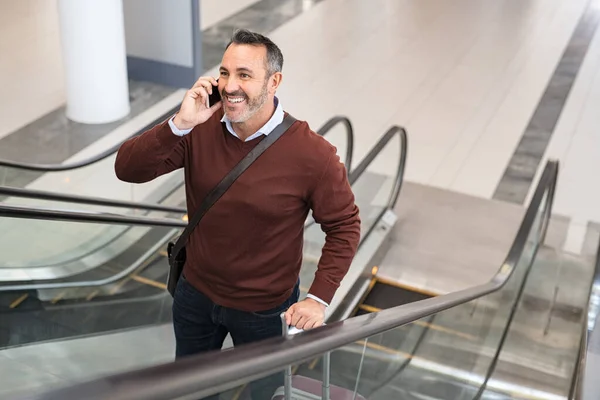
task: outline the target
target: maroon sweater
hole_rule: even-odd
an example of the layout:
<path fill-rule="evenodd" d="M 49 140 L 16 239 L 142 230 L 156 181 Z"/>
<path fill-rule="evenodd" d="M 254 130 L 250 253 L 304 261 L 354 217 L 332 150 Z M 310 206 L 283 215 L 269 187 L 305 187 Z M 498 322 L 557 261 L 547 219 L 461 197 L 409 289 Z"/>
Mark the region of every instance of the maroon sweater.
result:
<path fill-rule="evenodd" d="M 329 303 L 348 269 L 356 251 L 360 235 L 359 212 L 344 167 L 331 144 L 310 129 L 306 122 L 298 121 L 257 160 L 252 164 L 206 214 L 192 233 L 186 248 L 187 261 L 183 270 L 187 280 L 217 304 L 246 311 L 258 311 L 274 308 L 290 296 L 299 274 L 303 252 L 303 227 L 310 208 L 326 234 L 326 240 L 315 277 L 309 293 Z M 173 134 L 167 121 L 124 143 L 117 154 L 115 169 L 118 178 L 126 182 L 143 183 L 182 167 L 185 173 L 187 207 L 190 218 L 206 195 L 264 136 L 245 142 L 233 136 L 220 121 L 223 115 L 222 109 L 182 138 Z"/>

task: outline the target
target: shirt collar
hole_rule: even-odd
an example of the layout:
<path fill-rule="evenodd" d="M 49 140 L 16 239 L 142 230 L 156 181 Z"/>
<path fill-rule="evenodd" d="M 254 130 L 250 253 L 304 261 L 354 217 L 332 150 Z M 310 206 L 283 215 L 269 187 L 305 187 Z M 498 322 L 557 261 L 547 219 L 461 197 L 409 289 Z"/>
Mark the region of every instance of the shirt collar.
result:
<path fill-rule="evenodd" d="M 277 97 L 274 97 L 274 102 L 276 107 L 275 111 L 270 119 L 255 133 L 247 138 L 246 141 L 254 139 L 262 135 L 267 135 L 273 131 L 275 127 L 282 123 L 285 115 L 282 106 Z M 239 138 L 233 129 L 231 122 L 224 113 L 221 122 L 225 122 L 227 128 L 230 133 L 235 136 Z"/>

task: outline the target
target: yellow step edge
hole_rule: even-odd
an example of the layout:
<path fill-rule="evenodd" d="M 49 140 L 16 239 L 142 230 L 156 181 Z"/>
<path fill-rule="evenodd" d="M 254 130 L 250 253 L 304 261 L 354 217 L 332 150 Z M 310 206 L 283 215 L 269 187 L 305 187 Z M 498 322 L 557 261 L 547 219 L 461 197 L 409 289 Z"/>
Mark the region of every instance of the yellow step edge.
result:
<path fill-rule="evenodd" d="M 100 293 L 100 291 L 98 290 L 96 290 L 92 292 L 86 297 L 87 302 L 88 301 L 90 301 Z"/>
<path fill-rule="evenodd" d="M 151 286 L 158 288 L 163 290 L 167 288 L 167 285 L 161 282 L 160 282 L 153 280 L 137 275 L 136 275 L 131 278 L 137 282 Z"/>
<path fill-rule="evenodd" d="M 358 308 L 371 313 L 376 313 L 382 311 L 382 309 L 372 306 L 364 304 L 360 304 L 358 307 Z"/>
<path fill-rule="evenodd" d="M 65 291 L 63 291 L 60 293 L 50 301 L 52 302 L 50 303 L 54 304 L 58 303 L 65 295 L 67 292 Z"/>
<path fill-rule="evenodd" d="M 436 297 L 440 295 L 440 293 L 438 293 L 424 289 L 413 286 L 396 281 L 386 278 L 376 277 L 377 283 L 385 284 L 386 285 L 403 289 L 428 296 L 432 297 Z"/>
<path fill-rule="evenodd" d="M 16 308 L 17 307 L 24 301 L 28 298 L 29 295 L 28 294 L 24 294 L 17 299 L 12 302 L 9 307 L 12 309 Z"/>

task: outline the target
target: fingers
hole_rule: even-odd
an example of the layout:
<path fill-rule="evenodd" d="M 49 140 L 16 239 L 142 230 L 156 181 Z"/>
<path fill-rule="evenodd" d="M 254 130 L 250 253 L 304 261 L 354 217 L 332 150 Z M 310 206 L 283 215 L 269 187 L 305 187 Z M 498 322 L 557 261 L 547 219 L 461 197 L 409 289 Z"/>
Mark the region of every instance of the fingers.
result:
<path fill-rule="evenodd" d="M 294 304 L 285 312 L 286 324 L 289 326 L 293 325 L 292 324 L 292 320 L 296 304 Z"/>
<path fill-rule="evenodd" d="M 189 90 L 190 96 L 191 96 L 195 99 L 201 98 L 200 99 L 202 104 L 207 104 L 209 95 L 206 89 L 202 86 L 198 86 Z"/>
<path fill-rule="evenodd" d="M 195 83 L 192 88 L 193 89 L 199 87 L 204 87 L 207 91 L 208 93 L 212 94 L 213 86 L 217 86 L 218 84 L 216 80 L 212 77 L 200 77 Z"/>
<path fill-rule="evenodd" d="M 299 329 L 306 330 L 319 327 L 323 324 L 324 314 L 319 307 L 315 307 L 302 302 L 292 305 L 285 313 L 286 322 L 288 326 L 293 326 Z"/>
<path fill-rule="evenodd" d="M 222 102 L 220 101 L 219 101 L 210 107 L 211 115 L 215 112 L 222 106 Z"/>

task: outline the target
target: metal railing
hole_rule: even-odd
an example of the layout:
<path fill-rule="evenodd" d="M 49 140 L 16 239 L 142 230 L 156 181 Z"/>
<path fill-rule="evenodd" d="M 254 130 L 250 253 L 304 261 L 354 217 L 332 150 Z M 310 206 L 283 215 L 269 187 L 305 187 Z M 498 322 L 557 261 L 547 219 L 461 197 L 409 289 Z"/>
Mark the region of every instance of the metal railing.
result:
<path fill-rule="evenodd" d="M 88 166 L 109 157 L 116 152 L 121 146 L 123 142 L 120 142 L 98 154 L 83 160 L 70 163 L 60 164 L 41 164 L 21 162 L 0 159 L 0 167 L 6 167 L 41 172 L 56 172 L 72 170 Z M 177 106 L 164 113 L 142 128 L 132 135 L 126 138 L 125 141 L 140 135 L 147 130 L 160 123 L 166 120 L 176 113 L 179 109 L 180 105 Z"/>
<path fill-rule="evenodd" d="M 106 377 L 28 398 L 42 400 L 59 400 L 85 398 L 91 400 L 109 398 L 113 400 L 169 400 L 193 395 L 197 399 L 283 370 L 289 365 L 293 365 L 313 359 L 333 350 L 401 326 L 482 297 L 500 290 L 512 275 L 524 252 L 530 233 L 535 232 L 543 239 L 549 222 L 558 171 L 558 161 L 549 161 L 546 166 L 505 261 L 493 279 L 488 283 L 456 292 L 381 311 L 375 314 L 365 314 L 295 335 L 292 339 L 274 338 L 252 346 L 244 346 L 220 353 L 210 352 L 197 355 L 172 363 Z M 514 313 L 513 309 L 495 355 L 496 360 L 502 347 Z M 543 205 L 542 222 L 535 228 L 537 215 Z M 494 371 L 492 365 L 488 371 Z"/>
<path fill-rule="evenodd" d="M 90 205 L 143 210 L 185 214 L 187 210 L 181 207 L 163 206 L 165 205 L 129 201 L 125 201 L 94 197 L 61 194 L 52 192 L 0 186 L 0 195 L 8 196 L 18 198 L 36 199 L 41 200 L 56 201 L 68 203 L 85 204 Z"/>

